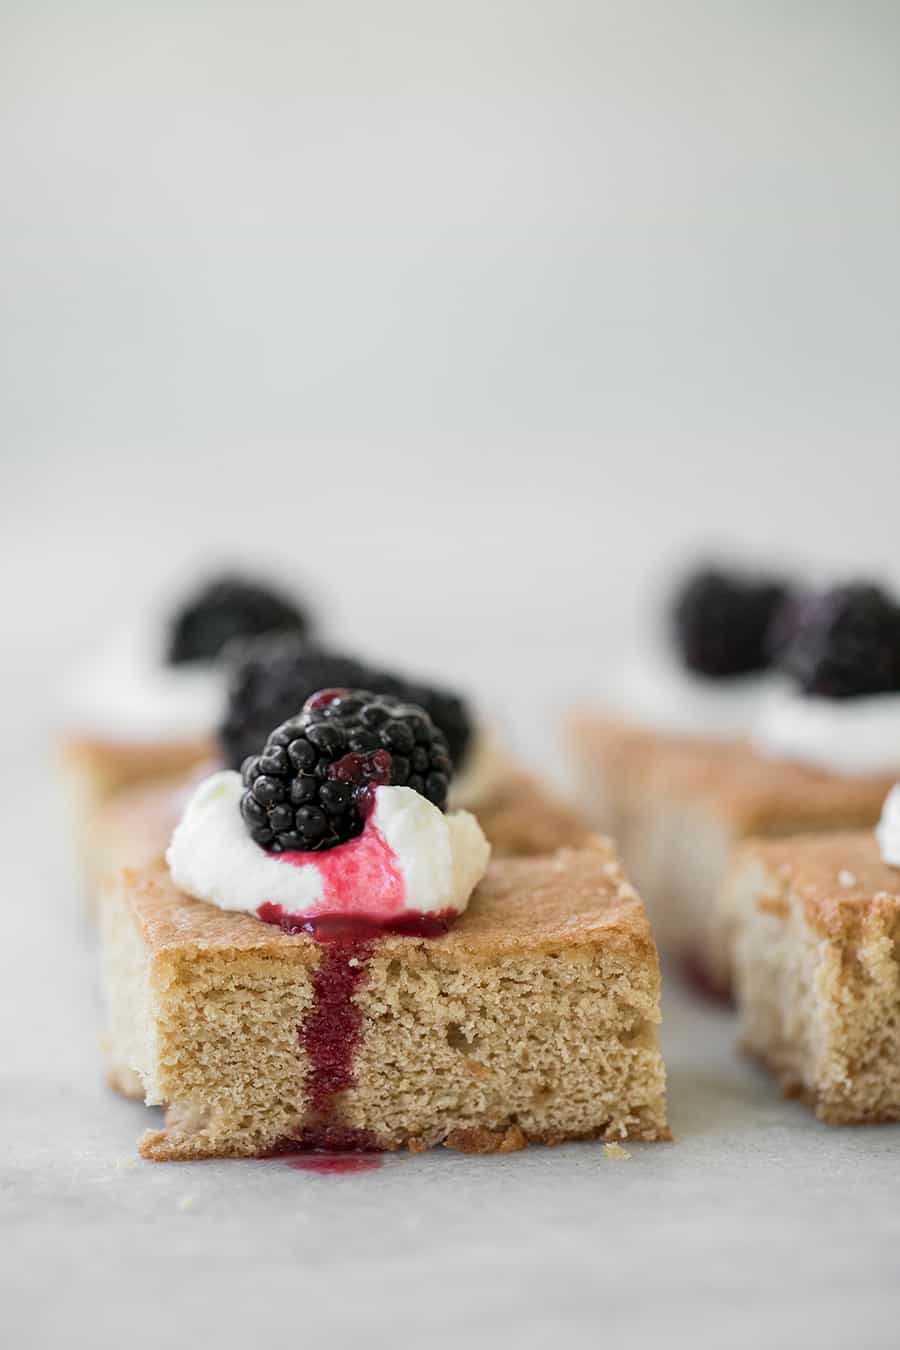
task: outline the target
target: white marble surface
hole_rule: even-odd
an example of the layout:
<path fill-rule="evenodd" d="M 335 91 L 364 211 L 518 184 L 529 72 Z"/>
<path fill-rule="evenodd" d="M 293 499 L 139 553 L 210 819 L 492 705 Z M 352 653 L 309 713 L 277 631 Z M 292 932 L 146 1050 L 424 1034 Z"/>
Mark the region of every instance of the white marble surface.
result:
<path fill-rule="evenodd" d="M 134 1142 L 152 1114 L 105 1088 L 97 1045 L 102 1022 L 93 935 L 83 920 L 65 856 L 45 842 L 59 805 L 4 778 L 0 786 L 4 838 L 18 844 L 0 857 L 0 886 L 7 908 L 0 974 L 5 1010 L 0 1026 L 0 1178 L 2 1189 L 0 1332 L 9 1347 L 118 1347 L 296 1345 L 546 1346 L 551 1340 L 586 1348 L 611 1337 L 621 1346 L 896 1347 L 900 1299 L 900 1209 L 896 1176 L 900 1128 L 837 1130 L 815 1123 L 800 1105 L 782 1102 L 768 1079 L 733 1054 L 733 1017 L 693 999 L 667 980 L 664 1033 L 675 1144 L 630 1146 L 630 1160 L 612 1162 L 600 1146 L 573 1145 L 494 1158 L 435 1155 L 390 1157 L 371 1174 L 319 1177 L 275 1161 L 159 1165 L 137 1160 Z M 27 739 L 6 717 L 3 742 L 26 764 Z"/>

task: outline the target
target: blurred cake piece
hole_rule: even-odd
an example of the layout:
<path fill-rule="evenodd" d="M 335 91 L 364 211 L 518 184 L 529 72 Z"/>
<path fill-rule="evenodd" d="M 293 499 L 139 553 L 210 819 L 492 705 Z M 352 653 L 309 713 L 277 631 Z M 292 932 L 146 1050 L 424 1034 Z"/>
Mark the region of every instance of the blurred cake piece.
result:
<path fill-rule="evenodd" d="M 92 823 L 99 808 L 118 791 L 133 784 L 153 782 L 187 772 L 217 755 L 217 731 L 223 717 L 226 695 L 223 655 L 230 642 L 274 631 L 290 631 L 305 638 L 311 624 L 304 608 L 268 585 L 232 573 L 204 581 L 168 615 L 148 615 L 145 623 L 132 623 L 101 645 L 92 659 L 68 678 L 65 688 L 60 755 L 79 850 L 89 871 L 93 870 L 90 856 Z"/>
<path fill-rule="evenodd" d="M 873 831 L 801 836 L 778 842 L 749 841 L 741 848 L 721 897 L 733 936 L 734 978 L 742 1047 L 772 1069 L 787 1096 L 803 1096 L 822 1120 L 836 1124 L 900 1120 L 900 868 L 886 862 Z M 895 820 L 893 857 L 900 863 L 900 822 Z"/>
<path fill-rule="evenodd" d="M 660 946 L 676 951 L 706 987 L 727 992 L 730 964 L 727 929 L 720 922 L 715 902 L 735 844 L 751 835 L 775 836 L 873 825 L 900 763 L 900 634 L 895 604 L 874 587 L 840 587 L 803 602 L 793 598 L 770 610 L 768 639 L 759 642 L 761 608 L 748 602 L 755 637 L 742 659 L 774 660 L 774 667 L 760 681 L 739 734 L 707 735 L 702 725 L 703 685 L 696 687 L 690 707 L 695 730 L 666 728 L 663 694 L 655 727 L 621 715 L 581 712 L 571 719 L 568 735 L 578 774 L 578 801 L 593 823 L 615 835 L 631 875 L 645 896 Z M 704 608 L 694 594 L 691 625 L 680 628 L 685 670 L 700 657 L 708 661 L 709 677 L 724 666 L 729 626 L 741 628 L 744 602 L 728 606 L 714 587 L 704 621 L 727 630 L 703 641 Z M 711 729 L 722 729 L 722 704 L 712 695 L 708 704 Z M 673 699 L 683 720 L 686 701 Z M 767 583 L 771 599 L 779 593 L 774 583 Z"/>

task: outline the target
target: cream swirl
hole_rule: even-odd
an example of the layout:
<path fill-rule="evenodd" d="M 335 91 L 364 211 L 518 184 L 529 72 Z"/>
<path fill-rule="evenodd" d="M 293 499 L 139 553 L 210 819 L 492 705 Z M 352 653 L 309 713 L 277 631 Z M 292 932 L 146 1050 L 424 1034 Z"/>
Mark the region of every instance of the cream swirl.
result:
<path fill-rule="evenodd" d="M 250 838 L 239 811 L 243 785 L 239 773 L 225 769 L 202 782 L 190 799 L 168 849 L 167 860 L 173 880 L 184 892 L 226 910 L 255 911 L 267 904 L 280 906 L 287 913 L 311 918 L 348 915 L 378 923 L 397 919 L 408 913 L 462 912 L 487 867 L 491 850 L 476 819 L 465 810 L 445 815 L 422 795 L 406 787 L 382 786 L 375 789 L 375 803 L 362 835 L 330 850 L 279 855 L 266 852 Z"/>
<path fill-rule="evenodd" d="M 795 760 L 820 769 L 849 776 L 888 774 L 900 770 L 900 694 L 887 693 L 836 699 L 805 695 L 785 686 L 773 690 L 763 705 L 753 732 L 753 741 L 760 750 L 774 757 Z"/>
<path fill-rule="evenodd" d="M 211 735 L 221 719 L 225 697 L 225 678 L 221 669 L 211 661 L 166 665 L 151 624 L 145 629 L 134 627 L 122 630 L 99 649 L 94 658 L 75 671 L 64 688 L 64 721 L 73 733 L 117 742 L 136 743 L 197 739 Z"/>
<path fill-rule="evenodd" d="M 620 711 L 631 720 L 661 732 L 722 738 L 742 737 L 749 733 L 768 685 L 767 676 L 750 675 L 716 679 L 692 673 L 667 652 L 647 651 L 634 657 L 624 668 L 615 691 L 615 701 Z"/>
<path fill-rule="evenodd" d="M 896 867 L 900 867 L 900 781 L 891 790 L 885 801 L 880 821 L 876 829 L 876 834 L 883 862 Z"/>

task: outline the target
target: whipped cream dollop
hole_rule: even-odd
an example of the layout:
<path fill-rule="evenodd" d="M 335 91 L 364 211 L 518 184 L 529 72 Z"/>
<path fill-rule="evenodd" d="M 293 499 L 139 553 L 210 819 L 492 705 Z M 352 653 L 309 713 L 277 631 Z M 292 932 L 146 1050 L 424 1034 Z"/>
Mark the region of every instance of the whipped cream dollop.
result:
<path fill-rule="evenodd" d="M 885 801 L 880 821 L 875 830 L 882 859 L 885 863 L 900 868 L 900 781 L 890 791 Z"/>
<path fill-rule="evenodd" d="M 817 768 L 849 776 L 888 773 L 900 770 L 900 694 L 889 693 L 837 699 L 805 695 L 785 685 L 773 689 L 763 703 L 753 731 L 753 741 L 760 750 L 774 757 L 795 760 Z"/>
<path fill-rule="evenodd" d="M 462 912 L 488 865 L 490 848 L 476 819 L 465 810 L 444 814 L 420 794 L 406 787 L 381 786 L 374 789 L 374 806 L 359 837 L 329 850 L 278 855 L 265 851 L 250 838 L 239 810 L 243 786 L 239 773 L 226 769 L 207 778 L 194 792 L 172 837 L 166 857 L 174 883 L 188 894 L 227 910 L 254 912 L 267 905 L 279 906 L 286 914 L 308 918 L 350 916 L 379 924 L 395 920 L 408 913 Z"/>
<path fill-rule="evenodd" d="M 104 644 L 96 654 L 69 677 L 64 690 L 64 721 L 71 733 L 119 742 L 138 743 L 196 739 L 211 735 L 221 720 L 225 701 L 225 675 L 217 664 L 201 662 L 166 664 L 159 632 L 154 624 L 123 629 Z"/>
<path fill-rule="evenodd" d="M 631 720 L 659 731 L 677 734 L 711 736 L 726 739 L 748 735 L 769 684 L 767 675 L 749 675 L 718 679 L 697 675 L 683 666 L 672 653 L 665 650 L 648 650 L 636 654 L 624 668 L 615 691 L 615 701 L 620 712 Z"/>

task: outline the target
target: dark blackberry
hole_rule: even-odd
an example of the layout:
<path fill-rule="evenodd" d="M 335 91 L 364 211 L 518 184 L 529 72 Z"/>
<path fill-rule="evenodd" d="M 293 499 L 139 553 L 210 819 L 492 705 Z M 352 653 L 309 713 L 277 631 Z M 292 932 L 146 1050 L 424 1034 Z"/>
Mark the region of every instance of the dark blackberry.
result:
<path fill-rule="evenodd" d="M 770 665 L 779 666 L 783 654 L 793 640 L 810 597 L 808 592 L 796 590 L 788 593 L 774 614 L 766 635 L 766 647 Z"/>
<path fill-rule="evenodd" d="M 229 641 L 277 631 L 306 632 L 309 619 L 298 606 L 268 587 L 238 576 L 226 575 L 209 582 L 187 599 L 172 619 L 167 656 L 169 664 L 216 659 Z"/>
<path fill-rule="evenodd" d="M 684 583 L 675 598 L 672 615 L 674 635 L 684 664 L 692 671 L 713 678 L 727 678 L 764 670 L 772 659 L 766 642 L 770 626 L 786 600 L 788 589 L 782 582 L 771 578 L 746 576 L 714 568 L 708 568 L 697 572 Z"/>
<path fill-rule="evenodd" d="M 307 644 L 298 634 L 275 634 L 231 646 L 226 656 L 228 689 L 225 715 L 219 734 L 226 760 L 231 767 L 239 768 L 248 754 L 256 753 L 272 727 L 290 717 L 314 691 L 325 688 L 364 688 L 422 706 L 445 736 L 453 764 L 460 765 L 473 734 L 469 711 L 463 699 L 448 691 L 414 684 L 390 672 L 374 669 L 351 657 Z"/>
<path fill-rule="evenodd" d="M 383 695 L 347 688 L 319 691 L 307 700 L 301 713 L 278 726 L 268 737 L 261 753 L 248 757 L 241 768 L 245 790 L 241 798 L 241 814 L 253 840 L 269 852 L 327 850 L 360 834 L 371 806 L 372 788 L 381 785 L 409 786 L 444 811 L 452 768 L 445 738 L 421 707 Z"/>
<path fill-rule="evenodd" d="M 808 599 L 796 617 L 793 635 L 781 654 L 779 665 L 807 694 L 836 699 L 888 692 L 900 692 L 900 607 L 878 586 L 863 583 L 839 586 Z"/>

